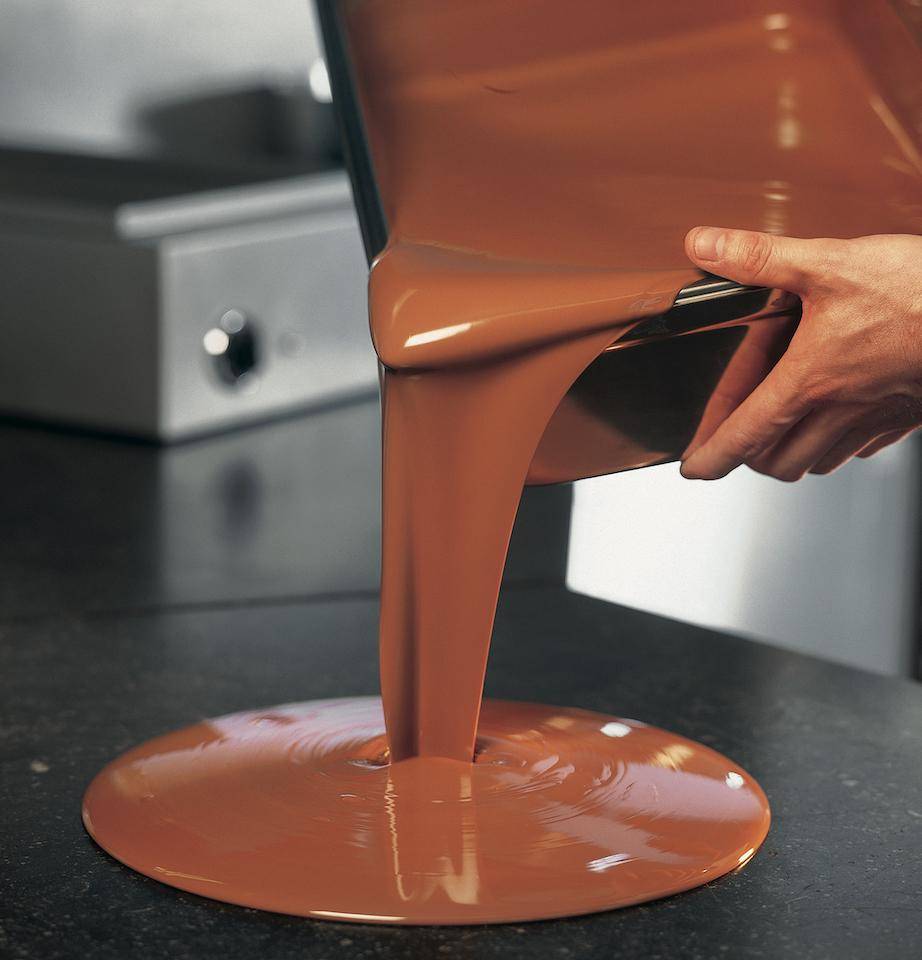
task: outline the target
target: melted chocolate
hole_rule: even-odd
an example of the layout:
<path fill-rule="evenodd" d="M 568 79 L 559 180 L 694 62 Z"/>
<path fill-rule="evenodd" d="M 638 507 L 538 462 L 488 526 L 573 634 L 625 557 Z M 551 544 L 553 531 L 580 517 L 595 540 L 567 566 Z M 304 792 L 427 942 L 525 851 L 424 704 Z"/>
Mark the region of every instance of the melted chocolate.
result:
<path fill-rule="evenodd" d="M 480 702 L 491 631 L 508 541 L 523 484 L 657 462 L 664 450 L 605 460 L 596 451 L 603 386 L 583 371 L 642 320 L 667 309 L 679 288 L 701 277 L 684 259 L 682 237 L 697 222 L 806 236 L 920 230 L 919 51 L 889 5 L 792 0 L 614 4 L 607 0 L 353 0 L 344 4 L 347 31 L 390 240 L 371 268 L 371 332 L 383 366 L 384 489 L 381 666 L 383 712 L 377 701 L 331 701 L 212 720 L 137 748 L 104 770 L 87 792 L 84 820 L 98 842 L 122 861 L 167 883 L 230 902 L 313 916 L 400 923 L 459 923 L 530 919 L 599 910 L 663 896 L 717 877 L 749 859 L 768 830 L 768 804 L 757 785 L 727 758 L 663 730 L 576 710 Z M 697 429 L 712 430 L 777 358 L 778 341 L 753 325 L 745 350 L 733 346 Z"/>
<path fill-rule="evenodd" d="M 404 923 L 471 923 L 551 917 L 621 906 L 695 886 L 749 860 L 769 826 L 765 796 L 749 776 L 711 749 L 654 728 L 585 711 L 509 702 L 485 702 L 475 763 L 432 757 L 386 764 L 381 702 L 372 698 L 309 703 L 223 717 L 149 742 L 121 757 L 92 783 L 85 802 L 87 828 L 127 865 L 174 887 L 248 906 L 332 919 Z"/>

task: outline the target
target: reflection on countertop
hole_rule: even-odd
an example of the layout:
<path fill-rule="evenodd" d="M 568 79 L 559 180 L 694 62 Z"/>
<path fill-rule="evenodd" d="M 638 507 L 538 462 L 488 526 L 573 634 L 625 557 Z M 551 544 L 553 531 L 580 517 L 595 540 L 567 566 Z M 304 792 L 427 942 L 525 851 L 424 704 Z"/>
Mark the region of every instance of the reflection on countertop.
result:
<path fill-rule="evenodd" d="M 368 398 L 229 433 L 167 447 L 9 424 L 0 425 L 0 621 L 83 612 L 140 611 L 178 606 L 376 593 L 378 585 L 380 521 L 380 424 L 377 398 Z M 571 493 L 569 486 L 529 491 L 524 501 L 511 552 L 508 576 L 513 581 L 563 582 Z"/>

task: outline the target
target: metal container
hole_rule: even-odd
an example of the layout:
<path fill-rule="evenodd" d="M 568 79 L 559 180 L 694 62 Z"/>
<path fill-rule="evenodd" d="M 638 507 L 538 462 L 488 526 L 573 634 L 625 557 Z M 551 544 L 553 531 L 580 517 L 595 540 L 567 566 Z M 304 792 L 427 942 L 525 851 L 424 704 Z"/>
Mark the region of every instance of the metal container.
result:
<path fill-rule="evenodd" d="M 560 404 L 538 447 L 527 479 L 532 484 L 560 482 L 625 470 L 678 459 L 698 431 L 718 422 L 761 381 L 783 352 L 800 319 L 800 301 L 778 291 L 748 287 L 718 278 L 708 278 L 681 290 L 671 310 L 633 326 L 583 373 Z M 329 72 L 368 263 L 387 245 L 387 230 L 337 0 L 317 0 Z"/>

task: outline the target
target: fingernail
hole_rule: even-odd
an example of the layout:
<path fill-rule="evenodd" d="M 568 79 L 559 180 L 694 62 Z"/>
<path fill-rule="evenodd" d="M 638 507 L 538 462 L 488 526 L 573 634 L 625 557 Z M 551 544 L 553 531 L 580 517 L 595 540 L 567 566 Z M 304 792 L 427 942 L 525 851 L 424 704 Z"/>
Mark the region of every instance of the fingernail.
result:
<path fill-rule="evenodd" d="M 724 232 L 718 229 L 709 227 L 703 227 L 698 230 L 694 238 L 694 253 L 699 260 L 714 261 L 721 259 L 724 251 L 726 242 Z"/>

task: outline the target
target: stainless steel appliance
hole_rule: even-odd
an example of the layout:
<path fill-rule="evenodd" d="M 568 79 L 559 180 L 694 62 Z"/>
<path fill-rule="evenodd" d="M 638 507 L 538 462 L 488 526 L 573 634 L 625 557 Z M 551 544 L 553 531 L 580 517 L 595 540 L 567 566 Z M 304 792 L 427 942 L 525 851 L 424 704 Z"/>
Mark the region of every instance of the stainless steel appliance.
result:
<path fill-rule="evenodd" d="M 328 165 L 307 173 L 198 167 L 188 164 L 0 150 L 0 329 L 0 413 L 168 442 L 375 390 L 377 373 L 366 322 L 365 265 L 348 182 L 343 170 Z"/>

